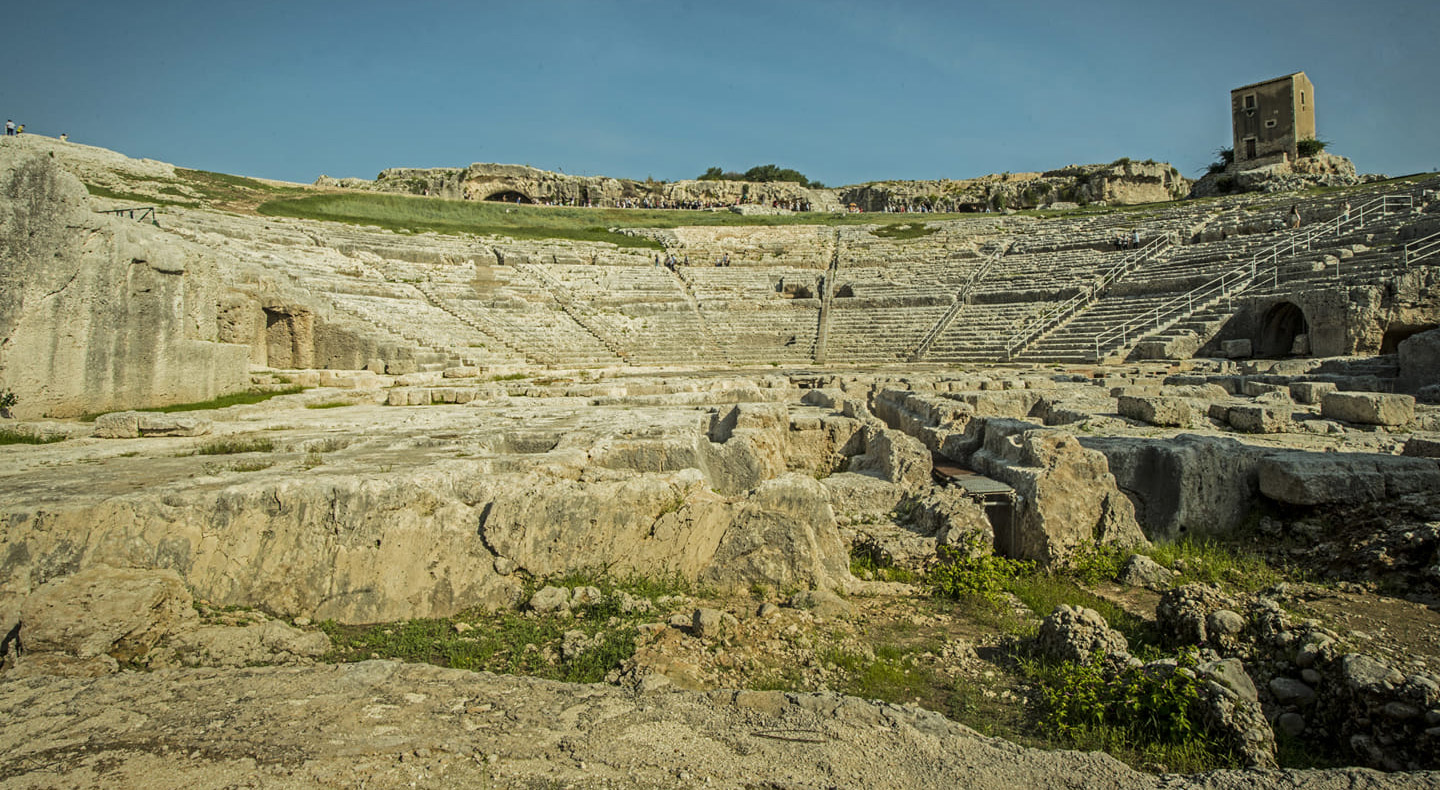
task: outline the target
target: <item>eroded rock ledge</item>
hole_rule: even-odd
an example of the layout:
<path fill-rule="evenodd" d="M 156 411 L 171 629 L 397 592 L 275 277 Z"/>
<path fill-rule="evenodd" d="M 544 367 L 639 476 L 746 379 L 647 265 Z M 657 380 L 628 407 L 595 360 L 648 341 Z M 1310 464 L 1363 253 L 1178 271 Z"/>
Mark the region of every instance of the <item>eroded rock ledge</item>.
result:
<path fill-rule="evenodd" d="M 571 787 L 790 787 L 1031 788 L 1087 786 L 1131 789 L 1294 787 L 1349 790 L 1440 786 L 1440 775 L 1428 773 L 1388 775 L 1364 769 L 1320 771 L 1222 771 L 1190 777 L 1139 773 L 1105 754 L 1033 750 L 983 736 L 929 711 L 829 694 L 718 691 L 636 695 L 614 687 L 575 685 L 380 661 L 330 667 L 174 670 L 90 679 L 31 678 L 0 683 L 0 747 L 8 756 L 0 775 L 0 787 L 77 786 L 267 787 L 292 788 L 342 785 L 460 787 L 561 785 Z"/>

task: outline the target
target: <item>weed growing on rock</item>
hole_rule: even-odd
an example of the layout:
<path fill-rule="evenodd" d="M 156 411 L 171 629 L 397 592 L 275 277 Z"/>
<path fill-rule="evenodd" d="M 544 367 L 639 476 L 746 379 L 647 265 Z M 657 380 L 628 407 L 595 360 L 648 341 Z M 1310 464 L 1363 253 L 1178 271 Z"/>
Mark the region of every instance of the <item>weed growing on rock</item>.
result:
<path fill-rule="evenodd" d="M 1002 604 L 1010 582 L 1018 577 L 1033 574 L 1035 569 L 1034 562 L 1011 559 L 987 553 L 974 553 L 955 547 L 939 547 L 939 561 L 929 572 L 929 582 L 935 594 L 952 599 L 979 599 L 995 605 Z"/>
<path fill-rule="evenodd" d="M 221 455 L 260 452 L 272 452 L 275 446 L 273 441 L 267 438 L 232 437 L 213 440 L 202 445 L 195 451 L 197 455 Z"/>
<path fill-rule="evenodd" d="M 912 570 L 897 566 L 888 552 L 871 540 L 857 542 L 852 547 L 850 553 L 850 570 L 852 575 L 862 579 L 894 582 L 915 583 L 919 576 Z"/>
<path fill-rule="evenodd" d="M 3 428 L 0 432 L 0 445 L 23 444 L 35 445 L 48 444 L 65 440 L 63 435 L 39 435 L 17 431 L 13 429 Z"/>
<path fill-rule="evenodd" d="M 221 396 L 207 401 L 179 404 L 136 410 L 149 412 L 168 413 L 226 408 L 230 406 L 255 404 L 278 396 L 300 393 L 304 388 L 296 384 L 285 388 L 266 390 L 253 390 Z M 79 419 L 89 422 L 98 417 L 100 413 L 85 414 Z"/>
<path fill-rule="evenodd" d="M 1162 766 L 1168 771 L 1191 772 L 1239 765 L 1236 757 L 1228 747 L 1207 735 L 1200 702 L 1201 681 L 1194 675 L 1195 657 L 1182 655 L 1179 666 L 1164 672 L 1133 665 L 1117 670 L 1098 655 L 1090 663 L 1028 663 L 1024 670 L 1040 686 L 1041 727 L 1085 750 L 1098 749 L 1127 757 L 1137 765 Z"/>
<path fill-rule="evenodd" d="M 1177 584 L 1200 582 L 1236 591 L 1253 592 L 1275 585 L 1283 580 L 1282 573 L 1271 567 L 1259 556 L 1222 543 L 1213 539 L 1194 540 L 1186 538 L 1178 541 L 1154 544 L 1150 553 L 1153 559 L 1180 574 Z"/>
<path fill-rule="evenodd" d="M 1131 552 L 1112 545 L 1103 545 L 1087 542 L 1078 549 L 1071 561 L 1069 572 L 1079 581 L 1085 584 L 1092 585 L 1115 579 Z"/>
<path fill-rule="evenodd" d="M 639 623 L 654 619 L 662 599 L 688 592 L 690 585 L 680 577 L 611 576 L 582 572 L 547 581 L 557 587 L 595 587 L 601 592 L 597 598 L 572 605 L 566 613 L 541 614 L 504 610 L 497 612 L 469 611 L 450 618 L 421 619 L 367 626 L 344 626 L 327 620 L 319 625 L 331 638 L 335 647 L 324 660 L 342 662 L 381 658 L 434 664 L 453 668 L 527 675 L 569 682 L 591 683 L 604 681 L 634 655 Z"/>

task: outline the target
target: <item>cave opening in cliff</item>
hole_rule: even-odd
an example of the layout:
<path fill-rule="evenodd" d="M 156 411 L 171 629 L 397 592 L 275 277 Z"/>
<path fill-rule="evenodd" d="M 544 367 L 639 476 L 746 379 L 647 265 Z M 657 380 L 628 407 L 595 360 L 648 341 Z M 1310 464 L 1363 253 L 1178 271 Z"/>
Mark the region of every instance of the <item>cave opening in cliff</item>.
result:
<path fill-rule="evenodd" d="M 485 199 L 486 201 L 519 204 L 531 204 L 535 202 L 529 197 L 520 192 L 513 190 L 506 190 L 489 195 Z"/>

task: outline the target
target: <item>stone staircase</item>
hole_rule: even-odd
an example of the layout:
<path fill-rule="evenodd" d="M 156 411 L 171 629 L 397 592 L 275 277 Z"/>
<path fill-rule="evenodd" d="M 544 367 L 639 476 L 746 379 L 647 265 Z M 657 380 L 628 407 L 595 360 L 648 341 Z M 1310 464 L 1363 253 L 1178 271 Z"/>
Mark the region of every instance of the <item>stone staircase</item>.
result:
<path fill-rule="evenodd" d="M 1415 198 L 1409 189 L 1377 196 L 1347 213 L 1338 208 L 1333 216 L 1297 230 L 1274 234 L 1279 240 L 1198 287 L 1169 297 L 1156 305 L 1102 331 L 1093 337 L 1092 360 L 1122 357 L 1142 341 L 1175 337 L 1167 331 L 1194 315 L 1240 295 L 1260 295 L 1267 289 L 1291 288 L 1307 280 L 1314 282 L 1344 277 L 1346 259 L 1354 260 L 1355 239 L 1362 238 L 1372 242 L 1393 230 L 1414 212 Z M 1384 255 L 1365 256 L 1348 266 L 1358 277 L 1372 278 L 1375 271 L 1389 268 Z M 1320 251 L 1327 249 L 1340 250 L 1349 248 L 1350 256 L 1333 255 L 1336 268 L 1327 276 L 1327 263 Z M 1224 319 L 1212 312 L 1214 321 L 1205 316 L 1207 327 Z"/>
<path fill-rule="evenodd" d="M 1096 279 L 1070 298 L 1052 305 L 1029 326 L 1009 338 L 1005 344 L 1004 357 L 1007 361 L 1015 359 L 1046 360 L 1045 350 L 1067 353 L 1075 334 L 1058 331 L 1073 322 L 1076 316 L 1086 312 L 1108 293 L 1112 285 L 1136 270 L 1154 262 L 1173 248 L 1169 237 L 1161 236 L 1130 252 L 1101 272 Z M 1032 353 L 1030 349 L 1058 332 L 1060 337 L 1056 344 Z M 1089 322 L 1082 322 L 1082 326 L 1090 326 Z"/>

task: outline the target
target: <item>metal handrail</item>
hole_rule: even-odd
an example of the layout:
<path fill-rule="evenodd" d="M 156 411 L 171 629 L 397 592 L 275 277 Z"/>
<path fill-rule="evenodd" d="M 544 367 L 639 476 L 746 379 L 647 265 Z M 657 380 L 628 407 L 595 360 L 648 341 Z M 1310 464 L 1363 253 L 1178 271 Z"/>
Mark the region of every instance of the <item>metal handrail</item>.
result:
<path fill-rule="evenodd" d="M 1007 342 L 1003 350 L 1006 361 L 1012 360 L 1018 351 L 1075 313 L 1083 306 L 1093 302 L 1114 282 L 1159 251 L 1169 245 L 1169 233 L 1152 240 L 1142 247 L 1128 255 L 1078 294 L 1042 314 L 1030 327 L 1015 334 Z"/>
<path fill-rule="evenodd" d="M 1292 257 L 1302 246 L 1307 251 L 1316 239 L 1331 235 L 1338 236 L 1347 230 L 1361 228 L 1377 213 L 1383 217 L 1394 211 L 1414 208 L 1414 197 L 1408 193 L 1381 195 L 1350 212 L 1342 212 L 1331 219 L 1320 222 L 1252 256 L 1239 266 L 1134 318 L 1097 335 L 1094 342 L 1096 359 L 1101 358 L 1101 349 L 1118 339 L 1120 349 L 1129 344 L 1132 335 L 1137 339 L 1145 334 L 1158 331 L 1209 304 L 1214 291 L 1220 290 L 1219 298 L 1230 296 L 1253 283 L 1263 264 L 1271 264 L 1271 285 L 1279 285 L 1279 261 L 1283 252 Z M 1183 304 L 1185 309 L 1177 309 Z"/>
<path fill-rule="evenodd" d="M 1002 258 L 1006 248 L 1002 246 L 994 255 L 987 259 L 969 275 L 958 291 L 952 304 L 945 314 L 932 325 L 910 356 L 910 361 L 919 361 L 938 337 L 969 302 L 970 294 L 974 287 Z"/>
<path fill-rule="evenodd" d="M 1405 245 L 1404 249 L 1404 262 L 1407 267 L 1412 263 L 1430 256 L 1440 251 L 1440 231 L 1429 236 L 1415 240 Z"/>
<path fill-rule="evenodd" d="M 140 207 L 135 207 L 104 210 L 98 210 L 97 213 L 104 214 L 112 214 L 118 216 L 128 215 L 129 219 L 136 219 L 139 221 L 146 221 L 147 219 L 153 223 L 156 223 L 155 215 L 157 210 L 155 206 L 148 206 Z M 135 212 L 140 212 L 138 218 Z"/>

